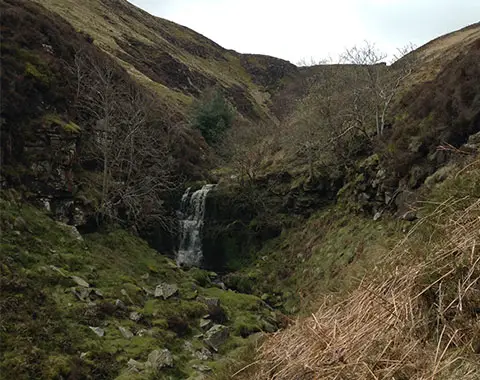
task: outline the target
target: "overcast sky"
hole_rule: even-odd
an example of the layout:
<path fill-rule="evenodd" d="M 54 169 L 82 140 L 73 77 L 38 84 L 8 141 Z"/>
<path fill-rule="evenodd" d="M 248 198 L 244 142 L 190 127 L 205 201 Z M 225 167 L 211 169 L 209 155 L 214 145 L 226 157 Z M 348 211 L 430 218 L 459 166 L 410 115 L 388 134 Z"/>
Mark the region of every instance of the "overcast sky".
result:
<path fill-rule="evenodd" d="M 270 55 L 289 60 L 294 64 L 303 59 L 330 57 L 335 58 L 345 48 L 366 40 L 373 42 L 382 50 L 393 54 L 397 47 L 403 46 L 410 42 L 419 46 L 434 38 L 476 22 L 480 21 L 480 0 L 287 0 L 128 0 L 136 5 L 153 14 L 186 26 L 206 36 L 226 48 L 235 50 L 242 53 L 257 53 Z"/>

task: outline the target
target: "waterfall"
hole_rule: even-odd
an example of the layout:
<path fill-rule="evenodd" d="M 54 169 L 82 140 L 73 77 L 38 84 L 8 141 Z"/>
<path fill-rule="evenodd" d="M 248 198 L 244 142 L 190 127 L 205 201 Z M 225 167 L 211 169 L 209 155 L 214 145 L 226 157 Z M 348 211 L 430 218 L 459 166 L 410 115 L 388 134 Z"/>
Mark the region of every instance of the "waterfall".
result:
<path fill-rule="evenodd" d="M 215 185 L 209 184 L 204 186 L 199 190 L 191 193 L 191 188 L 188 188 L 182 197 L 181 202 L 180 209 L 178 213 L 179 217 L 180 231 L 180 243 L 176 258 L 178 266 L 182 264 L 189 266 L 199 266 L 203 258 L 201 236 L 201 231 L 204 219 L 206 198 L 208 193 Z"/>

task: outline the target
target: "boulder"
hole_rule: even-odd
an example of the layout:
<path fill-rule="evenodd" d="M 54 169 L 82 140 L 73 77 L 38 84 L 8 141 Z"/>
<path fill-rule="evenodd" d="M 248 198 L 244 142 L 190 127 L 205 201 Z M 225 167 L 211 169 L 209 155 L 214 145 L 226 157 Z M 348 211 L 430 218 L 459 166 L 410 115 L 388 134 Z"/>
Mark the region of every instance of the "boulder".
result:
<path fill-rule="evenodd" d="M 173 367 L 173 359 L 172 355 L 168 349 L 162 349 L 160 350 L 155 350 L 151 352 L 148 356 L 147 362 L 145 364 L 146 368 L 154 371 L 158 371 L 165 367 Z"/>
<path fill-rule="evenodd" d="M 84 301 L 90 301 L 89 297 L 92 290 L 93 289 L 83 287 L 79 287 L 79 288 L 74 287 L 73 289 L 72 287 L 72 292 L 79 300 Z"/>
<path fill-rule="evenodd" d="M 203 318 L 200 320 L 199 327 L 203 330 L 208 330 L 213 324 L 212 320 Z"/>
<path fill-rule="evenodd" d="M 200 350 L 194 351 L 193 354 L 195 358 L 201 361 L 206 361 L 212 359 L 213 356 L 212 353 L 205 347 Z"/>
<path fill-rule="evenodd" d="M 154 331 L 150 329 L 149 330 L 145 329 L 141 329 L 137 332 L 137 336 L 143 337 L 144 336 L 152 336 L 154 335 Z"/>
<path fill-rule="evenodd" d="M 121 326 L 118 327 L 118 328 L 123 336 L 123 337 L 127 339 L 131 339 L 134 336 L 132 332 L 128 329 Z"/>
<path fill-rule="evenodd" d="M 115 306 L 117 309 L 124 310 L 126 309 L 126 305 L 125 304 L 122 300 L 118 299 L 115 302 Z"/>
<path fill-rule="evenodd" d="M 70 234 L 72 238 L 77 239 L 75 240 L 83 241 L 83 238 L 78 230 L 75 226 L 69 225 L 65 223 L 58 221 L 57 220 L 57 224 L 64 230 Z"/>
<path fill-rule="evenodd" d="M 99 327 L 97 327 L 89 326 L 89 327 L 94 333 L 100 337 L 103 337 L 105 334 L 105 330 Z"/>
<path fill-rule="evenodd" d="M 133 372 L 138 373 L 144 370 L 146 366 L 145 367 L 145 363 L 140 362 L 133 359 L 130 359 L 127 363 L 128 368 L 130 372 Z"/>
<path fill-rule="evenodd" d="M 217 352 L 220 346 L 226 342 L 229 337 L 229 331 L 228 327 L 221 325 L 217 324 L 210 328 L 205 334 L 204 339 L 204 343 L 215 351 Z"/>
<path fill-rule="evenodd" d="M 134 311 L 130 313 L 129 318 L 131 320 L 135 322 L 137 322 L 141 320 L 143 316 L 143 315 L 135 311 Z"/>
<path fill-rule="evenodd" d="M 71 276 L 71 279 L 78 285 L 82 287 L 89 288 L 90 286 L 88 282 L 87 282 L 83 279 L 77 276 Z"/>
<path fill-rule="evenodd" d="M 167 299 L 178 293 L 178 285 L 174 284 L 161 283 L 156 287 L 154 295 L 157 298 L 161 297 L 166 300 Z"/>
<path fill-rule="evenodd" d="M 220 299 L 215 297 L 207 297 L 199 296 L 201 297 L 197 297 L 197 299 L 198 301 L 203 303 L 210 307 L 219 307 L 220 305 Z"/>

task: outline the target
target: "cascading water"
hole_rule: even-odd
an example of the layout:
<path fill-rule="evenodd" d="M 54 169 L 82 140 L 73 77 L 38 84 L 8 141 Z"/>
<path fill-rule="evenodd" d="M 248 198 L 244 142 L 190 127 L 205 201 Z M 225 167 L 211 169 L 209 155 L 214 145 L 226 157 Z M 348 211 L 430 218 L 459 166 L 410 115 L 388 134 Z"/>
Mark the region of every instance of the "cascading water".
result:
<path fill-rule="evenodd" d="M 203 225 L 205 210 L 205 205 L 208 192 L 216 186 L 212 184 L 208 184 L 203 186 L 200 190 L 191 193 L 191 188 L 188 188 L 182 197 L 180 210 L 178 211 L 180 227 L 180 242 L 177 254 L 176 259 L 178 265 L 195 266 L 199 266 L 203 258 L 201 236 L 201 230 Z"/>

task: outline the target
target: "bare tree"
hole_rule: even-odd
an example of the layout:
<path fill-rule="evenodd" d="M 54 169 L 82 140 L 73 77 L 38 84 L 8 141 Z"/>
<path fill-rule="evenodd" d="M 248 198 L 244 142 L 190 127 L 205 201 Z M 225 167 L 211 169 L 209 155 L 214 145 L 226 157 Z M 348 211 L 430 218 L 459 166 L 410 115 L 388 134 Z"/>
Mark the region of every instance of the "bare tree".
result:
<path fill-rule="evenodd" d="M 79 51 L 76 57 L 74 70 L 77 74 L 77 94 L 76 105 L 80 114 L 89 128 L 84 140 L 83 147 L 85 160 L 94 163 L 99 170 L 98 181 L 93 185 L 101 189 L 99 214 L 109 219 L 117 219 L 136 225 L 153 220 L 168 225 L 163 208 L 162 193 L 174 187 L 174 182 L 168 135 L 168 131 L 163 128 L 156 118 L 157 112 L 154 98 L 147 91 L 136 86 L 111 62 L 105 59 L 96 59 Z"/>
<path fill-rule="evenodd" d="M 345 51 L 341 57 L 342 62 L 354 65 L 352 68 L 354 74 L 351 79 L 353 94 L 353 101 L 351 107 L 352 113 L 358 122 L 363 124 L 369 120 L 373 119 L 376 129 L 377 135 L 382 135 L 387 123 L 387 117 L 394 98 L 402 84 L 410 75 L 413 70 L 413 54 L 402 64 L 395 68 L 387 66 L 385 61 L 387 54 L 378 50 L 375 45 L 367 41 L 361 46 L 355 46 Z M 409 45 L 404 48 L 398 50 L 399 54 L 396 58 L 397 60 L 413 50 L 413 46 Z"/>
<path fill-rule="evenodd" d="M 228 157 L 231 166 L 235 169 L 239 176 L 240 183 L 245 185 L 245 181 L 252 183 L 256 178 L 266 158 L 272 151 L 274 143 L 274 125 L 263 123 L 250 123 L 246 122 L 237 122 L 227 133 L 224 139 L 221 149 L 224 155 Z"/>

